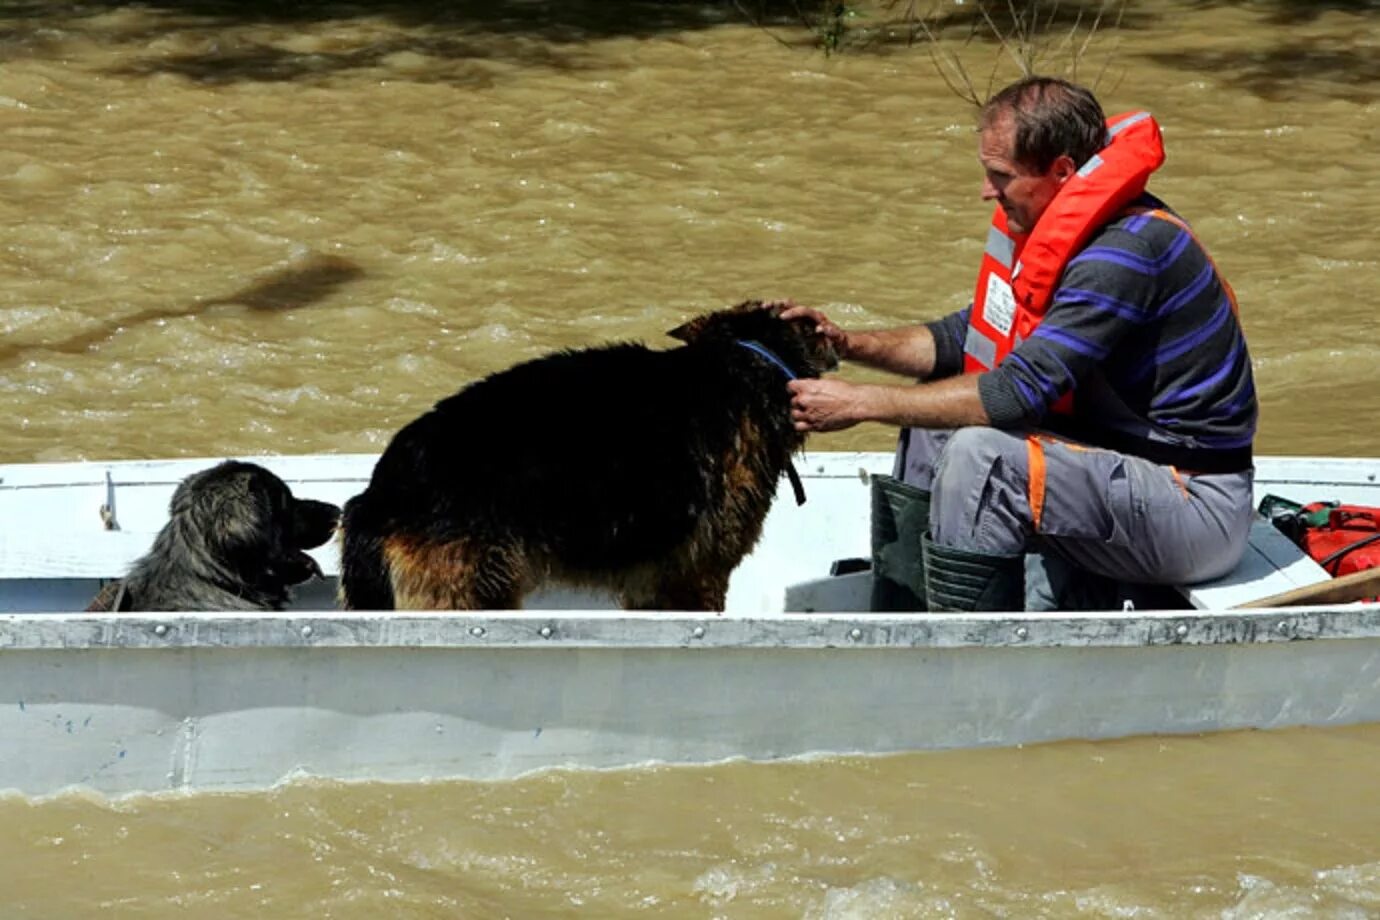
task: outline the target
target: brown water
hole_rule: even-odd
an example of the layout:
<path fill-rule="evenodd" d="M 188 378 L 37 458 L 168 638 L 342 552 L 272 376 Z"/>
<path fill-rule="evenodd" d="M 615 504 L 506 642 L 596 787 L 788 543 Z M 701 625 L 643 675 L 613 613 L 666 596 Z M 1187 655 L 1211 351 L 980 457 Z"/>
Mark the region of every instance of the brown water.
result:
<path fill-rule="evenodd" d="M 653 343 L 689 313 L 751 297 L 794 296 L 858 327 L 935 317 L 966 302 L 988 210 L 979 200 L 971 111 L 945 88 L 922 49 L 888 42 L 826 58 L 798 28 L 745 26 L 732 6 L 685 3 L 377 3 L 300 6 L 157 1 L 144 4 L 11 2 L 0 6 L 0 411 L 0 462 L 378 450 L 397 427 L 468 380 L 552 349 L 632 337 Z M 1362 728 L 776 765 L 549 775 L 512 783 L 397 786 L 292 785 L 264 795 L 147 798 L 113 804 L 71 795 L 41 802 L 0 799 L 0 916 L 134 915 L 499 917 L 669 915 L 705 917 L 1380 916 L 1380 795 L 1373 780 L 1380 729 Z M 1153 186 L 1194 223 L 1239 291 L 1263 396 L 1261 452 L 1380 455 L 1380 427 L 1369 407 L 1380 353 L 1372 313 L 1380 203 L 1380 8 L 1370 1 L 1144 2 L 1089 47 L 1082 72 L 1112 63 L 1098 90 L 1109 108 L 1151 107 L 1164 125 L 1170 160 Z M 817 449 L 888 448 L 887 431 L 869 425 L 811 442 Z M 979 42 L 964 56 L 983 83 L 996 53 Z M 552 394 L 552 412 L 599 412 Z"/>
<path fill-rule="evenodd" d="M 36 803 L 0 798 L 4 916 L 419 917 L 616 917 L 649 916 L 760 918 L 1091 917 L 1371 917 L 1380 915 L 1380 795 L 1374 781 L 1380 737 L 1368 729 L 1124 741 L 803 763 L 551 773 L 511 782 L 395 785 L 299 783 L 254 795 L 161 796 L 110 803 L 73 795 Z"/>

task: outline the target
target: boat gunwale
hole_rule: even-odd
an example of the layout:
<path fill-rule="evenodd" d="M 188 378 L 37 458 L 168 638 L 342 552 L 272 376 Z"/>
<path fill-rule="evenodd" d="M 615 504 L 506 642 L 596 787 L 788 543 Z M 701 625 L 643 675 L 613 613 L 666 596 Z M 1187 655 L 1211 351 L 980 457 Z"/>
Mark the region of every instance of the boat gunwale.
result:
<path fill-rule="evenodd" d="M 239 454 L 220 456 L 108 460 L 99 459 L 16 463 L 0 463 L 0 491 L 95 486 L 139 487 L 177 485 L 187 474 L 230 458 L 268 465 L 286 480 L 304 484 L 367 481 L 379 454 L 364 452 L 298 454 Z M 1256 456 L 1255 485 L 1305 483 L 1314 487 L 1380 486 L 1380 456 L 1316 456 L 1285 454 Z M 895 457 L 890 451 L 863 451 L 803 450 L 798 457 L 802 478 L 855 479 L 865 472 L 889 470 Z"/>
<path fill-rule="evenodd" d="M 70 613 L 20 613 L 0 615 L 0 653 L 45 650 L 200 650 L 425 648 L 478 650 L 512 648 L 587 649 L 852 649 L 1069 648 L 1246 645 L 1316 640 L 1380 639 L 1380 604 L 1353 604 L 1277 609 L 1242 609 L 1216 612 L 1140 611 L 1013 615 L 1009 613 L 965 614 L 786 613 L 757 616 L 574 610 L 425 614 L 353 612 L 106 614 Z"/>

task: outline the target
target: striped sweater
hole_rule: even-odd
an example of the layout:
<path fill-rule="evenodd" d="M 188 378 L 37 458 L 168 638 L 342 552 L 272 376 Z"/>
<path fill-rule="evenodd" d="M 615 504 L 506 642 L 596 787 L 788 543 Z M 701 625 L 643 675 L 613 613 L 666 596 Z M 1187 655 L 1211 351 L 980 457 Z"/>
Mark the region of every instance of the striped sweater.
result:
<path fill-rule="evenodd" d="M 1040 326 L 992 371 L 978 378 L 979 393 L 992 425 L 1002 428 L 1038 427 L 1085 442 L 1208 473 L 1248 468 L 1257 419 L 1257 403 L 1249 355 L 1240 325 L 1213 264 L 1194 237 L 1170 222 L 1143 215 L 1123 215 L 1100 229 L 1066 267 Z M 929 324 L 936 340 L 936 378 L 961 373 L 969 308 Z M 1075 391 L 1075 410 L 1072 417 L 1046 411 L 1063 393 Z M 1147 194 L 1134 204 L 1148 208 L 1166 207 Z"/>

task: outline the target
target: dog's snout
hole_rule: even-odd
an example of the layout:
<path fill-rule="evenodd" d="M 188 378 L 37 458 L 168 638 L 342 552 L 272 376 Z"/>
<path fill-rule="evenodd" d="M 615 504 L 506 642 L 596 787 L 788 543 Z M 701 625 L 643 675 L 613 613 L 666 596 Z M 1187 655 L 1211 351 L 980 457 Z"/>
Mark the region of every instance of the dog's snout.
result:
<path fill-rule="evenodd" d="M 296 499 L 294 519 L 294 540 L 298 547 L 305 548 L 312 548 L 322 545 L 332 537 L 340 520 L 341 512 L 340 508 L 330 503 L 308 499 Z"/>

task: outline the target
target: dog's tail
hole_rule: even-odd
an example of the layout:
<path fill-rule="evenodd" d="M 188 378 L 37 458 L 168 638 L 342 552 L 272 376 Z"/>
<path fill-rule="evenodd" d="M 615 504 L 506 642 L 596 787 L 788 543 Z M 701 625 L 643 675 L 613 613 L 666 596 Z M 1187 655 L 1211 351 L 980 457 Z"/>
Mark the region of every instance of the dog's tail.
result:
<path fill-rule="evenodd" d="M 341 570 L 339 599 L 341 607 L 348 610 L 391 610 L 396 607 L 388 565 L 383 557 L 381 534 L 370 517 L 367 493 L 351 497 L 344 505 L 341 521 Z"/>

